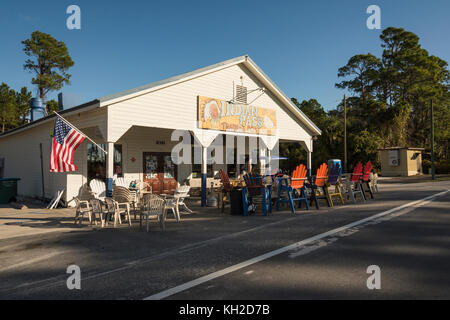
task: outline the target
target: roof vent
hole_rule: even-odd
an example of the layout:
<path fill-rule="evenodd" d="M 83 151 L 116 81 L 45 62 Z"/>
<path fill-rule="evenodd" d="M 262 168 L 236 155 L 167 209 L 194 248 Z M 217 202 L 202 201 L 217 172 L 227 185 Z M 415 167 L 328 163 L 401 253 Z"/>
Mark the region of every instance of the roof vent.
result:
<path fill-rule="evenodd" d="M 247 87 L 240 85 L 236 85 L 236 94 L 235 101 L 237 102 L 246 104 L 247 102 Z"/>

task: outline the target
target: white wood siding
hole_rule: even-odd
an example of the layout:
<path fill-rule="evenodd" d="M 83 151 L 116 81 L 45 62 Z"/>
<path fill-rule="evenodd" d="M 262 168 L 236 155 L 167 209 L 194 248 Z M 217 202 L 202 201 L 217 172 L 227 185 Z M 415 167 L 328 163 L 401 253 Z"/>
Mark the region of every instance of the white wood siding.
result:
<path fill-rule="evenodd" d="M 50 157 L 52 140 L 51 135 L 54 125 L 54 121 L 49 121 L 38 126 L 7 136 L 0 138 L 0 158 L 5 158 L 5 177 L 17 177 L 21 179 L 18 183 L 18 195 L 23 196 L 37 198 L 42 197 L 41 166 L 39 144 L 42 143 L 45 198 L 52 198 L 57 191 L 66 188 L 63 198 L 65 201 L 70 200 L 75 196 L 79 195 L 80 187 L 86 183 L 87 179 L 87 163 L 86 159 L 87 143 L 86 139 L 78 148 L 74 154 L 74 162 L 79 168 L 78 172 L 68 173 L 51 173 L 49 169 Z M 68 120 L 99 143 L 104 143 L 103 135 L 106 135 L 107 109 L 97 109 L 91 111 L 80 113 L 66 118 Z"/>
<path fill-rule="evenodd" d="M 81 130 L 97 143 L 101 144 L 106 142 L 107 118 L 107 108 L 99 109 L 101 108 L 77 114 L 66 118 L 68 121 Z M 75 152 L 74 155 L 74 164 L 78 167 L 78 171 L 67 173 L 66 195 L 66 200 L 71 200 L 73 197 L 82 195 L 81 190 L 82 187 L 86 187 L 88 174 L 87 169 L 87 144 L 92 142 L 85 139 Z"/>
<path fill-rule="evenodd" d="M 30 197 L 42 197 L 41 161 L 40 158 L 40 143 L 42 143 L 44 180 L 45 197 L 52 198 L 56 191 L 66 187 L 66 180 L 67 178 L 65 173 L 50 173 L 49 169 L 51 145 L 51 132 L 55 123 L 51 122 L 8 136 L 0 138 L 0 158 L 5 158 L 5 168 L 4 177 L 16 177 L 21 179 L 18 183 L 18 195 Z"/>
<path fill-rule="evenodd" d="M 243 85 L 250 90 L 263 86 L 243 65 L 235 65 L 227 68 L 155 91 L 114 104 L 109 106 L 108 141 L 117 141 L 132 125 L 160 128 L 180 129 L 191 130 L 197 127 L 197 96 L 202 95 L 230 101 L 233 96 L 233 85 L 241 84 L 240 78 L 243 77 Z M 311 138 L 304 125 L 290 113 L 284 105 L 268 92 L 256 100 L 253 105 L 274 109 L 277 113 L 277 124 L 279 131 L 279 138 L 284 140 L 309 141 Z M 260 94 L 256 92 L 249 95 L 248 101 L 251 101 Z"/>
<path fill-rule="evenodd" d="M 173 129 L 192 130 L 197 127 L 197 96 L 201 95 L 226 100 L 233 99 L 233 85 L 243 84 L 249 91 L 263 86 L 245 66 L 236 65 L 155 91 L 104 107 L 78 113 L 66 118 L 86 133 L 98 143 L 113 142 L 123 145 L 123 168 L 126 178 L 142 180 L 143 152 L 170 152 L 177 142 L 171 142 L 170 136 Z M 79 194 L 79 190 L 87 181 L 87 140 L 83 142 L 74 154 L 74 162 L 79 168 L 79 172 L 69 173 L 49 173 L 49 162 L 51 143 L 50 134 L 54 125 L 54 120 L 14 134 L 0 138 L 0 158 L 5 158 L 5 177 L 19 177 L 18 190 L 19 195 L 38 197 L 42 196 L 39 143 L 43 143 L 45 197 L 52 198 L 57 189 L 66 188 L 64 197 L 66 201 Z M 310 145 L 311 135 L 304 124 L 298 119 L 277 99 L 269 91 L 250 104 L 276 110 L 277 118 L 278 135 L 281 140 L 302 141 L 306 146 Z M 178 181 L 181 183 L 190 176 L 191 169 L 190 165 L 183 165 L 178 167 Z M 256 92 L 248 95 L 248 102 L 253 101 L 260 93 Z M 164 140 L 167 144 L 157 145 L 156 140 Z M 134 157 L 135 161 L 130 160 Z"/>
<path fill-rule="evenodd" d="M 171 152 L 173 148 L 178 142 L 176 141 L 171 141 L 172 130 L 168 130 L 152 128 L 138 127 L 134 126 L 121 137 L 116 143 L 122 145 L 124 177 L 128 180 L 143 180 L 143 152 Z M 191 170 L 191 165 L 178 165 L 177 179 L 180 184 L 189 177 Z M 157 141 L 164 141 L 166 144 L 157 144 Z M 134 162 L 130 159 L 135 158 Z"/>

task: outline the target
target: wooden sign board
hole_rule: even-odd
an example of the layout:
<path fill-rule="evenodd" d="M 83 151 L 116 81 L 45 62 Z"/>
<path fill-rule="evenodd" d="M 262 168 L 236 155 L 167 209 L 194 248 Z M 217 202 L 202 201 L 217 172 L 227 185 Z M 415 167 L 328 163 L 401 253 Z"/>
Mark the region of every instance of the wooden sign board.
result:
<path fill-rule="evenodd" d="M 226 101 L 202 96 L 198 96 L 198 120 L 199 128 L 204 129 L 211 129 L 223 131 L 227 131 L 248 133 L 268 135 L 276 135 L 277 122 L 275 110 L 242 104 L 232 104 Z"/>

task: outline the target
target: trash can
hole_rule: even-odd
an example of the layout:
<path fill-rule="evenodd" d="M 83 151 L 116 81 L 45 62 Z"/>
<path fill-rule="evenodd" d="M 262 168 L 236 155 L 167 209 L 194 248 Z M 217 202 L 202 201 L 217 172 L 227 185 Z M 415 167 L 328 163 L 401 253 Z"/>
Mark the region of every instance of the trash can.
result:
<path fill-rule="evenodd" d="M 329 159 L 327 163 L 328 167 L 328 171 L 330 171 L 333 166 L 338 163 L 340 167 L 339 174 L 342 174 L 342 161 L 339 159 Z"/>
<path fill-rule="evenodd" d="M 234 189 L 230 191 L 230 200 L 231 214 L 234 215 L 243 215 L 243 206 L 242 193 L 242 189 Z"/>
<path fill-rule="evenodd" d="M 19 178 L 0 178 L 0 204 L 6 204 L 12 201 L 16 201 L 17 191 L 17 181 L 21 179 Z"/>

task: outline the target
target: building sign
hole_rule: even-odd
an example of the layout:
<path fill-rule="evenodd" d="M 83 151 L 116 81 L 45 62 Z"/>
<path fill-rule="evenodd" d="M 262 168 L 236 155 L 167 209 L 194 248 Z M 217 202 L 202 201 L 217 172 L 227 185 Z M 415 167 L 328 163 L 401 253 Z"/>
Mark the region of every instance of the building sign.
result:
<path fill-rule="evenodd" d="M 392 166 L 399 166 L 399 150 L 389 150 L 388 155 L 389 161 L 389 165 Z"/>
<path fill-rule="evenodd" d="M 242 104 L 232 104 L 226 101 L 200 96 L 198 96 L 198 118 L 199 128 L 206 129 L 211 129 L 223 131 L 228 131 L 249 133 L 269 135 L 275 135 L 277 126 L 275 110 Z"/>

